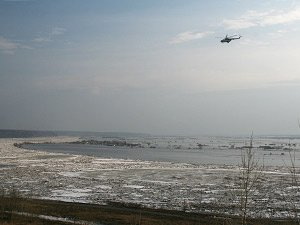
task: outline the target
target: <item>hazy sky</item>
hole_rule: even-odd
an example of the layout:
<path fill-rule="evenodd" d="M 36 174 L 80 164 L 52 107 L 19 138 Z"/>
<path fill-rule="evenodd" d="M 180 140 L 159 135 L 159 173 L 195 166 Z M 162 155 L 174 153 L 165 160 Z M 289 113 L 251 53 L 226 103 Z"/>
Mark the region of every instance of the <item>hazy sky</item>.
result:
<path fill-rule="evenodd" d="M 0 128 L 56 130 L 107 131 L 143 132 L 155 134 L 175 134 L 188 135 L 215 134 L 219 135 L 250 134 L 252 130 L 257 134 L 300 134 L 297 121 L 300 116 L 300 2 L 289 0 L 211 0 L 207 1 L 195 0 L 62 0 L 0 0 Z M 229 43 L 221 44 L 219 36 L 242 34 L 242 39 Z"/>

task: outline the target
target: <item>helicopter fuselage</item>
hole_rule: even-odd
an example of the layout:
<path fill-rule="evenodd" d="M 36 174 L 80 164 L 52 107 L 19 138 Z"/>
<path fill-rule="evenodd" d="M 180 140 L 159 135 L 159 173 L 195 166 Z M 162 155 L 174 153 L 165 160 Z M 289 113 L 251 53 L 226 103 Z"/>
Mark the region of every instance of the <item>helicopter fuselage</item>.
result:
<path fill-rule="evenodd" d="M 232 41 L 233 40 L 240 39 L 241 37 L 242 36 L 236 37 L 227 37 L 227 36 L 219 42 L 224 43 L 228 43 Z"/>
<path fill-rule="evenodd" d="M 233 39 L 225 38 L 221 40 L 221 43 L 226 43 L 224 42 L 228 43 Z"/>

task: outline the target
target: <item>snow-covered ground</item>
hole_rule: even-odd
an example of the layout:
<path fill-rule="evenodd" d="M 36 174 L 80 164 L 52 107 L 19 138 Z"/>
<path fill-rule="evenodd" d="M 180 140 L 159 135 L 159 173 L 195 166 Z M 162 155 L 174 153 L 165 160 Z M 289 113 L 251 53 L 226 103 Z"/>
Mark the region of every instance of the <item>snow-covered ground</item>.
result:
<path fill-rule="evenodd" d="M 38 143 L 47 142 L 66 142 L 78 140 L 74 137 L 47 137 L 43 138 L 9 139 L 0 139 L 0 188 L 5 190 L 18 189 L 22 195 L 35 198 L 54 199 L 72 202 L 78 202 L 104 204 L 110 201 L 132 203 L 137 203 L 147 207 L 177 209 L 191 211 L 218 211 L 230 213 L 238 213 L 230 206 L 238 204 L 237 194 L 239 187 L 239 179 L 240 171 L 237 166 L 203 165 L 197 165 L 182 163 L 141 161 L 117 159 L 108 159 L 86 156 L 44 152 L 17 148 L 13 143 L 32 142 Z M 287 216 L 287 209 L 300 202 L 300 187 L 292 185 L 289 171 L 287 167 L 266 167 L 257 183 L 258 189 L 253 192 L 252 204 L 256 206 L 252 213 L 258 216 Z"/>

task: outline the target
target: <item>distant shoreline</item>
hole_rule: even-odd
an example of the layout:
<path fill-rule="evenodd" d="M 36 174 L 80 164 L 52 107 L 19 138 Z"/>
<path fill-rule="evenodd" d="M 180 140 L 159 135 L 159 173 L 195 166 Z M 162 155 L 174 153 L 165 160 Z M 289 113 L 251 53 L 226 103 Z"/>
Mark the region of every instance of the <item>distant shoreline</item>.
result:
<path fill-rule="evenodd" d="M 149 134 L 144 133 L 122 132 L 104 132 L 82 131 L 69 131 L 41 130 L 27 130 L 7 129 L 0 129 L 0 138 L 25 138 L 44 137 L 48 137 L 67 136 L 78 137 L 85 136 L 89 136 L 118 137 L 123 136 L 127 137 L 138 136 L 136 137 L 143 136 L 152 136 Z"/>
<path fill-rule="evenodd" d="M 69 136 L 76 137 L 97 136 L 117 138 L 118 137 L 142 137 L 140 136 L 159 137 L 189 137 L 193 138 L 198 137 L 208 137 L 231 138 L 243 138 L 248 141 L 250 134 L 223 135 L 219 134 L 207 134 L 197 135 L 195 134 L 191 135 L 177 134 L 179 135 L 169 134 L 152 134 L 148 133 L 128 132 L 124 132 L 112 131 L 108 132 L 102 131 L 79 131 L 57 130 L 37 130 L 15 129 L 0 129 L 0 138 L 23 138 L 46 137 Z M 254 134 L 254 138 L 263 138 L 284 139 L 300 139 L 300 134 Z"/>

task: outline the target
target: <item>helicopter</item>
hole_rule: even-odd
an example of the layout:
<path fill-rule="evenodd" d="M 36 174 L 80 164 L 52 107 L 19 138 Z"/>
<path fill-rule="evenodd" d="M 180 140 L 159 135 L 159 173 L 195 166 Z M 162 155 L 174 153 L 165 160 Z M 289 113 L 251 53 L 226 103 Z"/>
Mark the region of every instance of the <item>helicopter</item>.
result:
<path fill-rule="evenodd" d="M 226 43 L 224 42 L 228 43 L 232 41 L 233 40 L 239 39 L 243 36 L 239 35 L 234 35 L 230 36 L 226 35 L 225 38 L 224 38 L 219 42 L 224 43 Z"/>

